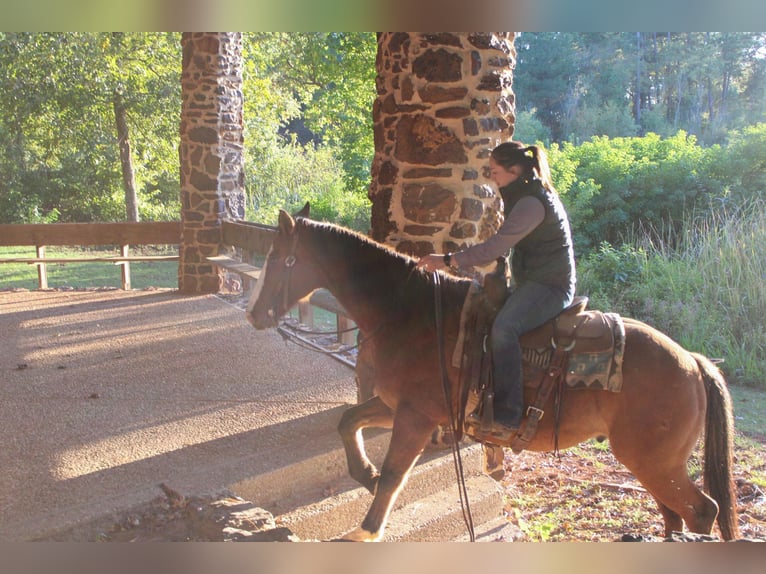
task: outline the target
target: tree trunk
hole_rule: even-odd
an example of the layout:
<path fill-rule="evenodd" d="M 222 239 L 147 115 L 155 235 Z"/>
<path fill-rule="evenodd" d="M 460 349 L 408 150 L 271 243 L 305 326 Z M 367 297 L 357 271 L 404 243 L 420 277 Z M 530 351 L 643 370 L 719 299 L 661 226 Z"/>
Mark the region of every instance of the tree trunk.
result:
<path fill-rule="evenodd" d="M 636 36 L 636 75 L 635 79 L 636 85 L 634 104 L 635 108 L 635 115 L 636 123 L 640 125 L 641 121 L 642 106 L 641 95 L 641 84 L 642 80 L 641 73 L 641 64 L 643 47 L 643 43 L 641 33 L 637 31 Z"/>
<path fill-rule="evenodd" d="M 115 91 L 113 101 L 119 149 L 126 208 L 126 220 L 132 222 L 139 222 L 138 202 L 129 135 L 127 120 L 127 114 L 122 95 L 119 91 Z"/>

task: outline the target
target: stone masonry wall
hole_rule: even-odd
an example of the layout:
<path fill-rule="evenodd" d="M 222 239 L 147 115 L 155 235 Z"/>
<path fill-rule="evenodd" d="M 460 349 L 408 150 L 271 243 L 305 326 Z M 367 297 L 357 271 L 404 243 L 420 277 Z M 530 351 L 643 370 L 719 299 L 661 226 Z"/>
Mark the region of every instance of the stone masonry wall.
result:
<path fill-rule="evenodd" d="M 182 37 L 183 60 L 182 69 L 182 101 L 180 135 L 180 168 L 182 243 L 180 249 L 179 290 L 186 293 L 205 293 L 218 292 L 224 279 L 215 266 L 205 261 L 205 257 L 218 254 L 221 244 L 221 222 L 227 219 L 240 219 L 244 217 L 244 166 L 242 70 L 242 38 L 240 33 L 184 33 Z"/>
<path fill-rule="evenodd" d="M 514 121 L 514 98 L 511 88 L 515 54 L 513 33 L 388 33 L 378 35 L 377 96 L 373 110 L 375 149 L 369 195 L 372 202 L 371 235 L 377 240 L 394 246 L 401 252 L 417 255 L 454 251 L 487 238 L 500 224 L 498 213 L 500 201 L 490 183 L 488 169 L 489 152 L 498 144 L 511 139 Z"/>

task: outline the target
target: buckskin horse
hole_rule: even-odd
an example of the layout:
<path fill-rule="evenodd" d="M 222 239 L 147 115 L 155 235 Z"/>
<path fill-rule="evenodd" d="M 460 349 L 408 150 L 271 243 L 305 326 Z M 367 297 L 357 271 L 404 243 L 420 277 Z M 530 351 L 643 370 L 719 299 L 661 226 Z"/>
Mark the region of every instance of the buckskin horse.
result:
<path fill-rule="evenodd" d="M 441 282 L 443 348 L 449 355 L 458 343 L 461 309 L 472 281 L 443 274 L 431 275 L 416 269 L 416 260 L 355 232 L 336 225 L 310 220 L 308 203 L 295 217 L 280 210 L 277 232 L 246 310 L 247 319 L 257 330 L 271 327 L 302 298 L 321 286 L 329 290 L 357 324 L 360 332 L 360 359 L 363 355 L 375 392 L 373 397 L 344 411 L 338 427 L 346 453 L 349 474 L 375 496 L 361 525 L 343 535 L 342 540 L 373 541 L 381 540 L 393 505 L 411 470 L 437 426 L 450 426 L 450 411 L 458 412 L 463 394 L 458 388 L 459 369 L 449 364 L 442 369 L 434 318 L 435 300 L 434 282 Z M 627 467 L 655 499 L 663 516 L 666 536 L 686 527 L 696 533 L 710 534 L 716 519 L 723 540 L 739 537 L 732 476 L 733 419 L 730 396 L 722 375 L 715 365 L 703 356 L 687 351 L 664 334 L 639 321 L 626 319 L 621 392 L 584 390 L 568 393 L 557 431 L 558 444 L 554 444 L 553 416 L 541 418 L 538 432 L 526 448 L 537 452 L 570 447 L 594 437 L 607 437 L 614 457 Z M 379 472 L 365 454 L 362 429 L 370 427 L 391 429 L 390 444 Z M 707 495 L 690 478 L 686 464 L 704 428 L 705 434 L 703 479 Z M 449 403 L 442 388 L 445 371 L 449 381 Z"/>

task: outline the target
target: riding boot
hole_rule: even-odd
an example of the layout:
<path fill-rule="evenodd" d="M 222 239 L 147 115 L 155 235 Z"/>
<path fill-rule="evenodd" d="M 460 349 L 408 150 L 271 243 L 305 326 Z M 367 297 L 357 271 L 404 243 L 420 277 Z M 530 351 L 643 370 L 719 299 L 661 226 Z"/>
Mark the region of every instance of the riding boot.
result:
<path fill-rule="evenodd" d="M 507 429 L 517 430 L 520 426 L 523 415 L 523 391 L 521 379 L 511 376 L 507 376 L 500 386 L 496 385 L 496 393 L 494 403 L 494 419 L 495 423 L 501 425 Z"/>

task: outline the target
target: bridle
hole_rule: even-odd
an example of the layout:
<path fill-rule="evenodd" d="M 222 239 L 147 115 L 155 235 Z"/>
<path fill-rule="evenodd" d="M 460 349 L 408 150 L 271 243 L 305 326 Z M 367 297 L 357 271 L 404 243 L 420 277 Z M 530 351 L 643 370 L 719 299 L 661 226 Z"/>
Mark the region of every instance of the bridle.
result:
<path fill-rule="evenodd" d="M 298 232 L 297 227 L 291 237 L 291 243 L 289 252 L 280 262 L 281 267 L 276 270 L 280 275 L 278 279 L 277 288 L 268 312 L 276 321 L 289 310 L 289 289 L 293 270 L 298 260 L 296 255 L 296 251 L 298 243 Z M 282 313 L 278 315 L 278 311 L 277 304 L 281 296 Z"/>
<path fill-rule="evenodd" d="M 281 269 L 276 270 L 282 275 L 278 278 L 277 291 L 273 298 L 273 302 L 269 309 L 269 312 L 279 323 L 279 319 L 289 311 L 289 289 L 293 271 L 298 260 L 296 252 L 299 239 L 298 236 L 299 230 L 297 226 L 291 237 L 291 242 L 289 252 L 281 261 Z M 317 331 L 301 329 L 284 329 L 284 321 L 282 326 L 277 326 L 278 332 L 284 337 L 292 335 L 291 331 L 296 331 L 314 335 L 327 333 Z M 345 348 L 344 351 L 349 351 L 359 347 L 364 342 L 376 335 L 383 325 L 382 323 L 366 337 L 359 340 L 355 345 Z M 332 355 L 338 351 L 327 351 L 303 344 L 301 340 L 297 339 L 299 345 L 313 351 Z M 276 303 L 281 298 L 283 312 L 278 317 Z M 357 330 L 357 326 L 341 331 L 346 332 Z M 331 333 L 338 333 L 334 329 Z"/>

